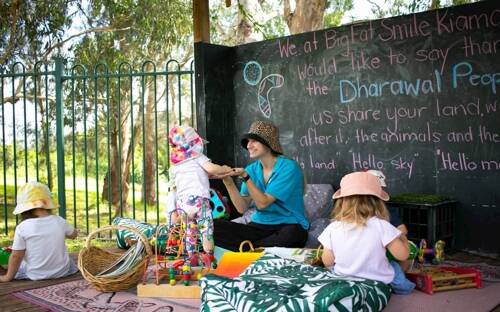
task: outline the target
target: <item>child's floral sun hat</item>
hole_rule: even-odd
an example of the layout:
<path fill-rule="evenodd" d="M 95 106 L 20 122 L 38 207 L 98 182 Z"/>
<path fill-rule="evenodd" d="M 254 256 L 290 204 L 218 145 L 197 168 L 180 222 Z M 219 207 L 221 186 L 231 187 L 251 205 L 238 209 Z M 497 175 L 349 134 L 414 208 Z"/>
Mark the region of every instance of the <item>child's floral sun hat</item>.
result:
<path fill-rule="evenodd" d="M 32 181 L 34 182 L 29 182 L 20 188 L 17 197 L 17 204 L 13 213 L 15 215 L 17 215 L 35 208 L 53 209 L 57 208 L 53 201 L 51 197 L 51 193 L 49 189 L 45 184 L 38 182 Z"/>
<path fill-rule="evenodd" d="M 169 130 L 169 143 L 171 148 L 170 153 L 170 160 L 172 164 L 177 164 L 187 160 L 192 159 L 198 157 L 203 154 L 203 143 L 208 141 L 204 141 L 192 127 L 188 126 L 175 126 Z"/>

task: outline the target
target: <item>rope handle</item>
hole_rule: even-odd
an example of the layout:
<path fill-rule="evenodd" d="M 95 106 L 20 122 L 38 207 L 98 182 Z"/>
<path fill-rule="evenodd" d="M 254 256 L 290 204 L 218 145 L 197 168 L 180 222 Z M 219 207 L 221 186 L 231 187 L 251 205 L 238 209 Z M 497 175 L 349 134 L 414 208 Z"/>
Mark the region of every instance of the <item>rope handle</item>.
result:
<path fill-rule="evenodd" d="M 239 252 L 243 252 L 243 247 L 247 244 L 248 244 L 250 248 L 250 252 L 254 252 L 255 250 L 253 245 L 251 241 L 249 240 L 245 240 L 240 243 Z"/>
<path fill-rule="evenodd" d="M 321 245 L 320 244 L 316 250 L 315 262 L 320 261 L 321 261 L 321 250 L 323 246 Z"/>
<path fill-rule="evenodd" d="M 94 236 L 101 232 L 107 231 L 120 230 L 126 230 L 131 232 L 135 234 L 142 242 L 145 248 L 146 252 L 148 256 L 152 256 L 153 254 L 151 247 L 148 240 L 147 239 L 143 234 L 136 229 L 132 227 L 121 225 L 110 225 L 108 226 L 102 227 L 95 230 L 88 234 L 88 235 L 85 242 L 85 248 L 90 248 L 90 242 Z"/>

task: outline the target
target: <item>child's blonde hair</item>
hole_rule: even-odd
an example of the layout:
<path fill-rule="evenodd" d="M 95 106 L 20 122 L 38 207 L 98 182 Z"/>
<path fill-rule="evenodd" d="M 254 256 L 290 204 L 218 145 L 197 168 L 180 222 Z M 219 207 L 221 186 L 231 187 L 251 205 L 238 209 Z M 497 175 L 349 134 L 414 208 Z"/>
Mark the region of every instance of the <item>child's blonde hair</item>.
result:
<path fill-rule="evenodd" d="M 333 220 L 349 223 L 353 223 L 359 226 L 364 226 L 369 218 L 374 216 L 384 220 L 389 221 L 389 213 L 385 205 L 384 201 L 373 195 L 353 195 L 351 196 L 343 197 L 337 199 L 331 216 Z"/>

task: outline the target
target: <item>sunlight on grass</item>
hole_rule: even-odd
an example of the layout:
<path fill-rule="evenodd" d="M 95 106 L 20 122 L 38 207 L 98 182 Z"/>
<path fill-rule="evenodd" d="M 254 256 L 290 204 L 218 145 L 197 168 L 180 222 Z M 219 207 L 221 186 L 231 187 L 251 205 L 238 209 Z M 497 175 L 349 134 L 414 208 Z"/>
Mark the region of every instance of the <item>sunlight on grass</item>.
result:
<path fill-rule="evenodd" d="M 106 201 L 98 201 L 100 194 L 98 195 L 95 188 L 95 181 L 89 179 L 88 184 L 87 193 L 85 190 L 85 184 L 79 179 L 77 185 L 84 188 L 82 189 L 73 190 L 72 180 L 70 184 L 66 178 L 67 185 L 66 194 L 66 219 L 68 223 L 79 230 L 79 237 L 75 240 L 66 240 L 66 244 L 70 252 L 77 252 L 84 246 L 87 235 L 96 229 L 110 224 L 112 220 L 111 218 L 114 214 L 114 208 L 109 205 Z M 3 207 L 0 210 L 0 247 L 10 246 L 12 243 L 14 228 L 20 220 L 19 218 L 16 223 L 16 218 L 12 213 L 15 207 L 15 188 L 12 182 L 12 185 L 6 185 L 6 204 L 4 204 L 4 186 L 0 184 L 0 201 Z M 136 192 L 134 197 L 131 189 L 127 200 L 131 204 L 135 196 L 135 203 L 128 211 L 123 211 L 123 217 L 132 218 L 154 224 L 165 222 L 163 213 L 166 194 L 160 192 L 158 210 L 156 205 L 144 207 L 144 203 L 140 201 L 141 195 L 140 191 L 141 186 L 136 184 L 135 187 Z M 99 239 L 93 239 L 91 243 L 95 246 L 103 248 L 111 248 L 116 247 L 116 243 L 114 239 L 104 235 L 99 235 Z M 57 201 L 57 188 L 53 192 L 54 199 Z M 18 187 L 25 184 L 18 181 Z M 167 189 L 160 185 L 159 190 Z M 6 226 L 8 230 L 8 235 L 5 234 Z M 58 214 L 57 208 L 53 213 Z"/>
<path fill-rule="evenodd" d="M 66 239 L 65 243 L 70 253 L 77 253 L 85 246 L 86 242 L 86 237 L 79 237 L 75 239 Z M 104 249 L 113 248 L 117 247 L 116 241 L 113 239 L 91 239 L 90 245 Z M 4 235 L 0 235 L 0 247 L 8 247 L 12 245 L 12 238 L 8 237 Z"/>
<path fill-rule="evenodd" d="M 85 248 L 86 241 L 86 237 L 79 237 L 73 240 L 67 239 L 66 241 L 66 245 L 70 253 L 76 253 L 80 251 L 84 246 Z M 117 244 L 115 240 L 105 239 L 93 239 L 89 242 L 91 246 L 98 247 L 102 249 L 115 248 L 117 247 Z"/>

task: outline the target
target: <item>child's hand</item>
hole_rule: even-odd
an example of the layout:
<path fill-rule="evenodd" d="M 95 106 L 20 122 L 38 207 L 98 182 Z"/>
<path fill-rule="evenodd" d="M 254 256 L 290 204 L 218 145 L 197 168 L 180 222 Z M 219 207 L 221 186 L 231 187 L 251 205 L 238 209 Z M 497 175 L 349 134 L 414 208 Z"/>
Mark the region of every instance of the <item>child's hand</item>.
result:
<path fill-rule="evenodd" d="M 234 169 L 226 165 L 222 165 L 224 166 L 221 166 L 222 172 L 221 171 L 218 175 L 218 178 L 224 178 L 233 175 Z"/>
<path fill-rule="evenodd" d="M 7 282 L 12 281 L 6 276 L 8 275 L 0 275 L 0 282 Z"/>
<path fill-rule="evenodd" d="M 177 211 L 173 211 L 175 212 L 172 212 L 170 216 L 171 224 L 175 224 L 180 223 L 181 220 L 179 215 Z"/>
<path fill-rule="evenodd" d="M 335 263 L 335 257 L 333 251 L 329 249 L 324 248 L 323 252 L 321 256 L 323 263 L 325 267 L 331 269 Z"/>
<path fill-rule="evenodd" d="M 232 173 L 232 168 L 226 165 L 220 165 L 214 164 L 211 162 L 207 162 L 202 165 L 203 169 L 208 173 L 209 178 L 222 178 L 226 176 L 231 173 Z"/>
<path fill-rule="evenodd" d="M 78 236 L 79 230 L 75 228 L 71 234 L 67 235 L 66 234 L 66 238 L 70 239 L 74 239 Z"/>
<path fill-rule="evenodd" d="M 234 171 L 233 168 L 230 167 L 226 165 L 221 165 L 219 171 L 215 173 L 209 174 L 209 178 L 212 179 L 222 179 L 229 176 L 233 176 Z"/>

